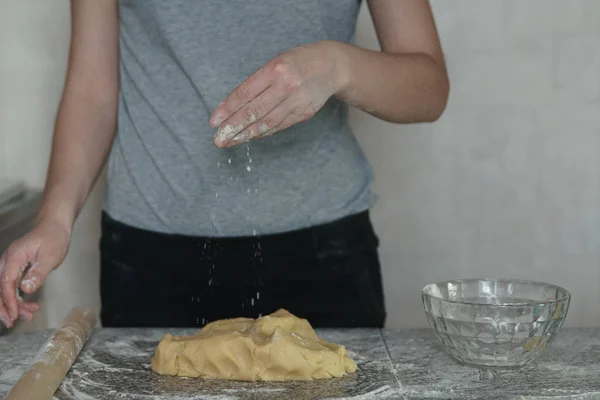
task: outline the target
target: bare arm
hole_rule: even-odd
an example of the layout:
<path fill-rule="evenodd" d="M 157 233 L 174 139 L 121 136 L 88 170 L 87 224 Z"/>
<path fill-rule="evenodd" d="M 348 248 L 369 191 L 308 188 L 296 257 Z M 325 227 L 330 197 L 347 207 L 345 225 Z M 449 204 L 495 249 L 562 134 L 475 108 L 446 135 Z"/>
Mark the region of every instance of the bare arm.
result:
<path fill-rule="evenodd" d="M 369 6 L 382 50 L 381 52 L 363 49 L 356 46 L 337 44 L 336 48 L 340 51 L 342 83 L 342 87 L 337 94 L 340 98 L 385 120 L 402 123 L 433 121 L 440 117 L 446 105 L 449 91 L 449 83 L 442 50 L 428 0 L 368 0 Z"/>
<path fill-rule="evenodd" d="M 85 202 L 104 163 L 115 134 L 118 91 L 118 27 L 117 0 L 71 0 L 72 22 L 72 37 L 66 83 L 56 123 L 48 175 L 38 222 L 32 231 L 12 244 L 0 258 L 0 320 L 10 328 L 19 316 L 31 320 L 39 308 L 38 304 L 19 302 L 16 296 L 16 285 L 20 275 L 30 266 L 20 282 L 21 289 L 26 293 L 32 293 L 40 287 L 49 273 L 63 261 L 69 245 L 72 227 L 76 217 Z"/>
<path fill-rule="evenodd" d="M 449 83 L 440 43 L 428 0 L 369 0 L 369 5 L 378 36 L 383 51 L 372 51 L 348 44 L 332 41 L 324 41 L 297 47 L 284 52 L 267 63 L 234 90 L 212 114 L 211 125 L 219 128 L 215 136 L 215 144 L 220 147 L 231 147 L 248 140 L 262 138 L 312 118 L 331 96 L 335 96 L 382 119 L 395 123 L 429 122 L 438 119 L 445 108 L 449 91 Z"/>
<path fill-rule="evenodd" d="M 52 151 L 40 220 L 54 220 L 70 230 L 77 215 L 83 206 L 105 161 L 115 134 L 117 117 L 118 81 L 118 25 L 117 0 L 94 1 L 72 0 L 71 4 L 72 18 L 72 36 L 67 78 L 55 129 Z"/>

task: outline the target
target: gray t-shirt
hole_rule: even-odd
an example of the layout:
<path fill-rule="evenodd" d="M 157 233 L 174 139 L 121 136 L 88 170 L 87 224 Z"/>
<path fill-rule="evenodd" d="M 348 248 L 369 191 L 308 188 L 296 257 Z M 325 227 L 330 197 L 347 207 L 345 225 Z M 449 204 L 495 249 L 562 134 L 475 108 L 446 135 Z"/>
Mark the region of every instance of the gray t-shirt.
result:
<path fill-rule="evenodd" d="M 375 199 L 370 189 L 372 176 L 370 168 L 348 125 L 346 104 L 333 98 L 309 121 L 292 127 L 267 138 L 228 149 L 219 149 L 213 143 L 214 130 L 208 125 L 211 112 L 237 86 L 256 70 L 278 54 L 293 47 L 322 40 L 352 41 L 360 0 L 120 0 L 120 82 L 118 132 L 109 160 L 108 185 L 104 209 L 114 219 L 139 228 L 160 232 L 204 236 L 246 236 L 284 232 L 325 223 L 369 209 Z"/>

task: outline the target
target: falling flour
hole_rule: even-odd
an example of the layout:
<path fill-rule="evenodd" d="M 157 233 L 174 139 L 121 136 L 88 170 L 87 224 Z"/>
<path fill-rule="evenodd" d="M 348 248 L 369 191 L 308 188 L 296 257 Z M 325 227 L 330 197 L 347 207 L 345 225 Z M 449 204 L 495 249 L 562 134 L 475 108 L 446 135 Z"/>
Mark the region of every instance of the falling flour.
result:
<path fill-rule="evenodd" d="M 260 240 L 256 228 L 253 228 L 252 234 L 256 239 L 254 244 L 255 248 L 254 257 L 254 262 L 258 262 L 259 265 L 262 264 L 262 257 L 261 253 Z M 246 171 L 251 173 L 252 169 L 251 165 L 253 161 L 250 150 L 250 144 L 248 141 L 246 144 L 246 156 L 247 160 L 246 165 Z M 256 292 L 256 297 L 250 299 L 250 306 L 254 308 L 257 304 L 260 297 L 259 291 Z M 253 192 L 258 194 L 258 186 L 253 188 L 247 187 L 247 193 L 249 194 Z M 262 286 L 262 281 L 259 279 L 257 279 L 256 284 L 258 287 Z M 248 213 L 246 217 L 247 219 L 249 225 L 250 223 L 250 219 Z M 258 318 L 262 317 L 262 313 L 258 313 Z M 242 304 L 243 309 L 245 304 Z"/>

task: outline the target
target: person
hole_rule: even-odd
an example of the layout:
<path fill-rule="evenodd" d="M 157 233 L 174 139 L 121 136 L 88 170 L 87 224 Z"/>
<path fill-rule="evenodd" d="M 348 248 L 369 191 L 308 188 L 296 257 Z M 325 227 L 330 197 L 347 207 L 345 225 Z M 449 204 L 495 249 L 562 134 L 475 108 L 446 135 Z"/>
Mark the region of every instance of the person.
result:
<path fill-rule="evenodd" d="M 101 321 L 104 326 L 201 326 L 212 320 L 229 317 L 258 317 L 282 307 L 320 327 L 382 327 L 386 317 L 377 239 L 368 216 L 375 199 L 370 187 L 373 174 L 348 125 L 348 104 L 384 120 L 399 123 L 435 122 L 444 111 L 450 87 L 445 62 L 428 0 L 368 0 L 368 4 L 382 50 L 374 51 L 352 45 L 360 0 L 168 0 L 123 0 L 91 1 L 71 0 L 72 36 L 66 81 L 56 123 L 48 175 L 39 216 L 32 231 L 12 244 L 2 256 L 0 318 L 9 328 L 18 317 L 31 320 L 39 305 L 17 300 L 17 287 L 27 294 L 36 291 L 67 254 L 74 222 L 108 157 L 108 178 L 102 217 L 101 258 Z"/>

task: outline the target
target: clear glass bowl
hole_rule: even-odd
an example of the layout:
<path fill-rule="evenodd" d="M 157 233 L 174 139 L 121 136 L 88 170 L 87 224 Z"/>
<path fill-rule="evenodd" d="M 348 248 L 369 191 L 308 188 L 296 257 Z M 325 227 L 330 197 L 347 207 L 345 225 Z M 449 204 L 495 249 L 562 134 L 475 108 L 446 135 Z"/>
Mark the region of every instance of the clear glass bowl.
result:
<path fill-rule="evenodd" d="M 479 368 L 518 368 L 530 363 L 552 343 L 568 312 L 571 295 L 566 289 L 550 284 L 527 281 L 492 279 L 469 279 L 449 281 L 425 286 L 422 291 L 422 298 L 428 320 L 431 326 L 451 357 L 462 364 Z"/>

